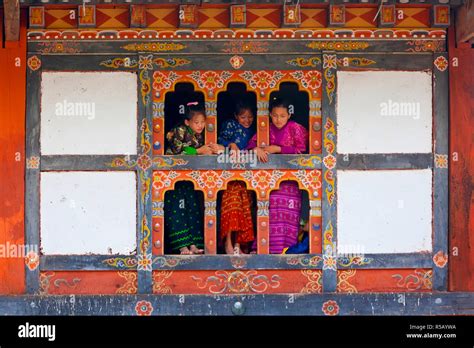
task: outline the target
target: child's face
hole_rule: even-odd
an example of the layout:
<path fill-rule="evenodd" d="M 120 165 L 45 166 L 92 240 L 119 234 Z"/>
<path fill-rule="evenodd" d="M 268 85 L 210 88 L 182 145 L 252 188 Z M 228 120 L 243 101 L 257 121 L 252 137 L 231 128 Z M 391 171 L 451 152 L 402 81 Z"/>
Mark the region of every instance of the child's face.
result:
<path fill-rule="evenodd" d="M 205 127 L 205 115 L 201 113 L 197 114 L 194 114 L 191 120 L 185 120 L 185 124 L 191 128 L 194 132 L 198 134 L 202 133 Z"/>
<path fill-rule="evenodd" d="M 236 118 L 240 125 L 241 125 L 246 128 L 250 128 L 253 122 L 254 118 L 252 111 L 247 109 L 244 109 L 241 113 L 236 116 Z"/>
<path fill-rule="evenodd" d="M 274 107 L 271 112 L 270 115 L 273 124 L 279 129 L 283 128 L 287 123 L 290 118 L 290 114 L 288 112 L 287 108 L 283 107 Z"/>

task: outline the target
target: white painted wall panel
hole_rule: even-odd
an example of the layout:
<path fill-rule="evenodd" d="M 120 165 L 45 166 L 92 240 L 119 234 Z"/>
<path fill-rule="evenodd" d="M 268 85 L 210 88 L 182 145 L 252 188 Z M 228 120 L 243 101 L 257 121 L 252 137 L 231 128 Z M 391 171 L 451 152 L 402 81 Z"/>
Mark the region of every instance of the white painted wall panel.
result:
<path fill-rule="evenodd" d="M 364 72 L 344 71 L 337 71 L 337 129 L 338 153 L 430 153 L 432 149 L 432 79 L 431 72 L 417 71 L 413 72 L 401 71 L 368 71 Z"/>
<path fill-rule="evenodd" d="M 44 254 L 108 254 L 110 248 L 113 253 L 128 254 L 135 249 L 136 243 L 136 177 L 134 172 L 41 172 L 41 224 L 41 245 Z"/>
<path fill-rule="evenodd" d="M 404 253 L 426 251 L 432 251 L 432 170 L 418 170 L 338 171 L 337 195 L 338 251 L 348 253 L 352 246 L 355 250 L 367 253 Z"/>
<path fill-rule="evenodd" d="M 56 155 L 69 154 L 73 155 L 110 154 L 136 154 L 137 132 L 137 77 L 136 73 L 120 72 L 42 72 L 41 93 L 41 151 L 43 155 Z"/>

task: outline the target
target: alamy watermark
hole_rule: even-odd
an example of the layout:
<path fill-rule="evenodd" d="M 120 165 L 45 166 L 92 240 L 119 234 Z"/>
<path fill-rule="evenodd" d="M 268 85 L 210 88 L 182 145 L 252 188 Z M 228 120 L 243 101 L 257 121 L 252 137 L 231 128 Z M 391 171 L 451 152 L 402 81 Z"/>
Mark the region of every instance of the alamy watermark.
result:
<path fill-rule="evenodd" d="M 95 119 L 96 111 L 96 104 L 93 102 L 72 102 L 65 100 L 62 102 L 57 102 L 55 105 L 55 115 L 60 116 L 87 117 L 88 120 L 92 120 Z"/>
<path fill-rule="evenodd" d="M 238 164 L 245 164 L 249 163 L 250 167 L 256 167 L 258 160 L 256 151 L 252 150 L 241 150 L 237 151 L 228 149 L 230 148 L 225 148 L 225 150 L 220 152 L 217 157 L 217 162 L 223 164 L 223 163 Z"/>
<path fill-rule="evenodd" d="M 420 117 L 420 102 L 404 102 L 394 101 L 390 99 L 386 102 L 380 103 L 380 114 L 383 116 L 394 116 L 411 117 L 417 121 Z"/>
<path fill-rule="evenodd" d="M 17 244 L 11 243 L 7 241 L 5 244 L 0 244 L 0 258 L 25 258 L 31 252 L 38 254 L 39 249 L 37 245 Z"/>

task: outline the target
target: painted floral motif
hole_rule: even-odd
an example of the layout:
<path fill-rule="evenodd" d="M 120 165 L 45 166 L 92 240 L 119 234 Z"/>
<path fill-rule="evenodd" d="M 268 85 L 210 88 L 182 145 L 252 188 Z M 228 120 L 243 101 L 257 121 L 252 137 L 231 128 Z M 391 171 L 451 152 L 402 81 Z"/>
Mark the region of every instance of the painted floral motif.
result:
<path fill-rule="evenodd" d="M 150 316 L 152 313 L 154 309 L 150 301 L 140 301 L 136 303 L 135 310 L 136 314 L 140 316 Z"/>
<path fill-rule="evenodd" d="M 338 315 L 340 309 L 336 301 L 332 300 L 330 300 L 323 303 L 322 310 L 325 315 L 332 316 Z"/>
<path fill-rule="evenodd" d="M 361 41 L 314 41 L 306 45 L 309 48 L 317 50 L 325 50 L 344 51 L 359 50 L 363 50 L 369 47 L 369 43 Z"/>
<path fill-rule="evenodd" d="M 153 68 L 153 55 L 149 55 L 147 56 L 139 56 L 139 69 L 148 70 L 152 70 Z"/>
<path fill-rule="evenodd" d="M 145 214 L 142 219 L 141 232 L 141 238 L 140 242 L 139 249 L 138 270 L 139 269 L 147 271 L 151 271 L 151 255 L 148 250 L 151 244 L 150 241 L 151 232 L 148 223 L 147 217 Z"/>
<path fill-rule="evenodd" d="M 337 292 L 346 293 L 356 293 L 358 292 L 357 287 L 352 284 L 350 284 L 349 279 L 355 276 L 356 275 L 356 271 L 355 269 L 352 269 L 348 270 L 343 270 L 338 272 L 337 279 L 337 285 L 336 290 Z"/>
<path fill-rule="evenodd" d="M 335 257 L 330 254 L 325 254 L 323 257 L 323 270 L 331 270 L 336 271 L 337 260 L 336 257 Z"/>
<path fill-rule="evenodd" d="M 146 105 L 150 98 L 149 99 L 149 94 L 151 91 L 149 75 L 147 70 L 141 70 L 139 74 L 139 76 L 141 84 L 141 91 L 142 101 L 143 105 Z"/>
<path fill-rule="evenodd" d="M 241 174 L 242 177 L 246 179 L 250 182 L 252 188 L 256 189 L 265 190 L 269 188 L 272 188 L 276 186 L 277 182 L 284 174 L 284 172 L 277 170 L 273 170 L 272 172 L 261 170 L 257 171 L 247 171 Z"/>
<path fill-rule="evenodd" d="M 265 275 L 259 275 L 256 270 L 246 271 L 247 272 L 239 271 L 230 272 L 226 271 L 216 271 L 215 274 L 204 279 L 195 276 L 191 276 L 191 279 L 195 281 L 198 288 L 203 289 L 207 289 L 211 294 L 234 293 L 263 293 L 269 288 L 277 289 L 280 285 L 280 276 L 274 274 L 270 279 Z"/>
<path fill-rule="evenodd" d="M 217 89 L 223 88 L 225 83 L 233 74 L 227 71 L 223 71 L 219 73 L 215 71 L 208 71 L 201 73 L 201 71 L 195 71 L 191 74 L 187 76 L 191 77 L 198 84 L 199 88 L 206 90 L 211 96 L 216 88 Z"/>
<path fill-rule="evenodd" d="M 444 268 L 446 265 L 448 261 L 448 255 L 442 251 L 440 249 L 433 257 L 433 261 L 436 266 L 440 268 Z"/>
<path fill-rule="evenodd" d="M 295 159 L 289 160 L 288 163 L 296 165 L 301 167 L 316 168 L 321 164 L 321 157 L 318 155 L 312 155 L 310 156 L 302 156 Z"/>
<path fill-rule="evenodd" d="M 327 96 L 328 96 L 329 104 L 332 104 L 334 96 L 335 86 L 335 75 L 332 69 L 326 68 L 324 71 L 324 75 L 326 82 L 326 86 L 325 88 Z"/>
<path fill-rule="evenodd" d="M 306 270 L 301 270 L 302 275 L 306 277 L 308 281 L 305 285 L 300 292 L 301 293 L 306 294 L 321 293 L 322 291 L 322 272 L 319 270 L 310 270 L 304 269 Z"/>
<path fill-rule="evenodd" d="M 223 45 L 227 48 L 222 49 L 222 52 L 227 53 L 241 54 L 242 53 L 262 53 L 268 51 L 269 42 L 259 41 L 243 41 L 237 40 L 239 41 L 228 41 Z"/>
<path fill-rule="evenodd" d="M 153 74 L 153 89 L 156 91 L 166 90 L 171 88 L 172 84 L 177 80 L 178 80 L 180 76 L 174 72 L 173 71 L 165 73 L 160 71 L 155 71 Z"/>
<path fill-rule="evenodd" d="M 180 43 L 155 42 L 149 42 L 144 43 L 128 44 L 127 45 L 120 47 L 128 51 L 147 52 L 159 52 L 178 51 L 182 50 L 186 48 L 186 46 Z"/>
<path fill-rule="evenodd" d="M 166 280 L 168 279 L 172 276 L 173 272 L 174 271 L 155 271 L 152 276 L 153 280 L 153 293 L 167 294 L 171 294 L 172 293 L 172 289 L 170 286 L 166 285 Z"/>
<path fill-rule="evenodd" d="M 332 170 L 326 170 L 324 174 L 324 179 L 326 183 L 325 193 L 327 198 L 327 202 L 328 202 L 331 207 L 334 201 L 335 197 L 334 181 L 335 182 Z"/>
<path fill-rule="evenodd" d="M 412 273 L 405 276 L 399 274 L 395 274 L 391 276 L 397 280 L 397 287 L 403 288 L 409 291 L 426 290 L 432 290 L 432 270 L 427 270 L 417 269 Z"/>
<path fill-rule="evenodd" d="M 231 257 L 230 259 L 232 266 L 236 269 L 240 269 L 245 267 L 247 263 L 245 259 L 240 256 L 236 256 L 238 257 Z"/>
<path fill-rule="evenodd" d="M 320 65 L 321 65 L 321 59 L 318 57 L 313 57 L 307 58 L 301 57 L 297 57 L 297 58 L 290 60 L 286 61 L 286 63 L 293 66 L 302 67 L 316 67 Z"/>
<path fill-rule="evenodd" d="M 335 249 L 335 247 L 333 241 L 333 228 L 332 223 L 333 222 L 329 221 L 324 232 L 323 237 L 323 250 L 326 255 L 332 255 L 332 254 Z"/>
<path fill-rule="evenodd" d="M 27 63 L 28 67 L 33 71 L 34 71 L 38 70 L 41 66 L 41 60 L 36 55 L 29 58 L 28 57 Z"/>
<path fill-rule="evenodd" d="M 234 69 L 238 69 L 242 67 L 245 63 L 245 61 L 243 57 L 241 56 L 235 55 L 229 59 L 229 62 Z"/>
<path fill-rule="evenodd" d="M 35 251 L 31 250 L 32 251 L 29 251 L 25 257 L 25 262 L 27 266 L 30 271 L 33 271 L 37 269 L 39 265 L 39 256 Z"/>
<path fill-rule="evenodd" d="M 137 60 L 135 58 L 131 58 L 125 57 L 127 58 L 118 58 L 108 59 L 99 63 L 99 65 L 109 68 L 117 69 L 123 67 L 131 68 L 135 68 L 139 65 L 138 64 Z"/>
<path fill-rule="evenodd" d="M 39 169 L 40 163 L 40 158 L 37 156 L 32 156 L 26 160 L 26 168 L 29 169 Z"/>
<path fill-rule="evenodd" d="M 334 168 L 336 165 L 336 161 L 337 163 L 336 157 L 332 155 L 328 155 L 324 157 L 323 162 L 326 168 L 330 170 Z"/>
<path fill-rule="evenodd" d="M 150 168 L 152 164 L 152 160 L 151 159 L 148 155 L 144 154 L 143 154 L 138 157 L 137 164 L 143 171 L 145 171 Z"/>
<path fill-rule="evenodd" d="M 336 69 L 337 67 L 337 57 L 336 55 L 332 55 L 324 54 L 323 57 L 323 68 L 326 69 Z"/>
<path fill-rule="evenodd" d="M 362 57 L 343 57 L 337 59 L 337 65 L 341 67 L 349 67 L 347 66 L 355 67 L 359 67 L 368 66 L 376 63 L 376 61 L 372 60 Z"/>
<path fill-rule="evenodd" d="M 301 84 L 304 88 L 308 88 L 314 91 L 316 91 L 320 86 L 321 88 L 322 80 L 322 76 L 320 72 L 316 70 L 312 70 L 303 72 L 302 71 L 292 72 L 293 73 L 289 74 L 297 80 L 301 82 Z"/>
<path fill-rule="evenodd" d="M 285 75 L 279 71 L 273 71 L 273 75 L 265 71 L 260 71 L 256 73 L 250 71 L 246 71 L 239 76 L 243 77 L 250 84 L 251 88 L 256 89 L 265 90 L 269 88 L 274 88 L 277 84 Z"/>
<path fill-rule="evenodd" d="M 139 257 L 138 258 L 137 268 L 140 272 L 140 270 L 145 271 L 152 271 L 152 258 L 151 254 L 141 254 L 137 256 Z"/>
<path fill-rule="evenodd" d="M 120 277 L 125 279 L 125 283 L 119 288 L 117 289 L 116 294 L 136 294 L 137 292 L 137 272 L 120 271 L 117 273 Z"/>
<path fill-rule="evenodd" d="M 448 156 L 446 155 L 439 154 L 435 154 L 435 167 L 438 168 L 448 168 Z"/>
<path fill-rule="evenodd" d="M 114 258 L 106 259 L 101 262 L 104 263 L 111 267 L 114 267 L 120 269 L 131 269 L 136 267 L 137 265 L 137 260 L 136 258 L 131 256 L 132 257 Z"/>
<path fill-rule="evenodd" d="M 125 156 L 123 157 L 119 157 L 115 158 L 110 162 L 106 163 L 106 165 L 111 167 L 114 168 L 129 168 L 127 169 L 134 168 L 136 165 L 136 160 L 132 160 L 130 156 Z"/>
<path fill-rule="evenodd" d="M 152 60 L 158 67 L 163 68 L 173 68 L 177 67 L 191 64 L 191 61 L 187 59 L 181 58 L 156 58 Z"/>
<path fill-rule="evenodd" d="M 352 265 L 365 265 L 370 264 L 373 260 L 373 258 L 368 258 L 363 256 L 357 255 L 358 256 L 342 257 L 338 257 L 338 265 L 342 267 L 348 267 Z"/>
<path fill-rule="evenodd" d="M 165 172 L 161 171 L 154 171 L 153 174 L 153 183 L 152 185 L 153 189 L 159 191 L 166 187 L 170 187 L 171 183 L 171 180 L 169 176 L 170 175 Z"/>
<path fill-rule="evenodd" d="M 193 171 L 187 175 L 194 179 L 196 181 L 200 188 L 209 188 L 207 189 L 222 188 L 225 181 L 234 175 L 234 174 L 228 171 L 223 171 L 219 173 L 215 171 L 210 170 L 203 172 L 197 171 Z"/>
<path fill-rule="evenodd" d="M 310 257 L 305 255 L 303 256 L 299 256 L 291 257 L 287 259 L 287 264 L 289 265 L 296 266 L 296 265 L 308 267 L 317 267 L 320 263 L 323 260 L 321 256 L 314 256 Z"/>
<path fill-rule="evenodd" d="M 448 67 L 448 60 L 443 56 L 439 56 L 435 59 L 434 64 L 439 71 L 444 72 Z"/>
<path fill-rule="evenodd" d="M 39 52 L 43 54 L 56 53 L 67 53 L 71 54 L 78 53 L 81 51 L 78 49 L 79 43 L 75 42 L 40 42 L 39 41 L 38 46 L 44 48 L 38 49 L 38 53 Z"/>
<path fill-rule="evenodd" d="M 189 263 L 192 262 L 193 257 L 188 256 L 185 258 L 179 256 L 173 257 L 175 256 L 159 256 L 154 258 L 153 263 L 155 265 L 159 268 L 174 268 L 180 265 L 184 265 Z"/>
<path fill-rule="evenodd" d="M 411 48 L 407 48 L 406 51 L 411 52 L 428 52 L 426 51 L 434 52 L 442 51 L 443 47 L 442 41 L 435 40 L 431 41 L 423 40 L 412 40 L 405 43 L 409 46 L 413 46 Z"/>
<path fill-rule="evenodd" d="M 320 188 L 321 186 L 321 172 L 318 170 L 300 170 L 296 172 L 292 172 L 293 175 L 298 178 L 305 188 L 311 188 L 312 190 L 316 190 Z"/>

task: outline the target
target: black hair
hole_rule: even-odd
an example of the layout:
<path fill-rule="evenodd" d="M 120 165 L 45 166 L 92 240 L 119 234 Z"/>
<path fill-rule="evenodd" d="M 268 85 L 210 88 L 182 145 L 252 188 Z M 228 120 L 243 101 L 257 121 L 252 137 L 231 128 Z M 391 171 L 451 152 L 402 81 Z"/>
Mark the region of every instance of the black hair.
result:
<path fill-rule="evenodd" d="M 203 114 L 205 118 L 206 116 L 206 112 L 205 107 L 203 104 L 196 102 L 191 102 L 186 105 L 184 119 L 189 121 L 197 114 Z"/>
<path fill-rule="evenodd" d="M 254 115 L 253 108 L 249 102 L 245 100 L 240 100 L 235 103 L 234 112 L 234 116 L 236 116 L 236 117 L 243 113 L 246 110 L 250 110 L 253 116 L 253 113 Z"/>
<path fill-rule="evenodd" d="M 271 113 L 273 109 L 277 107 L 281 107 L 286 108 L 289 112 L 289 108 L 290 104 L 289 101 L 283 98 L 279 97 L 272 97 L 269 104 L 269 112 Z"/>

